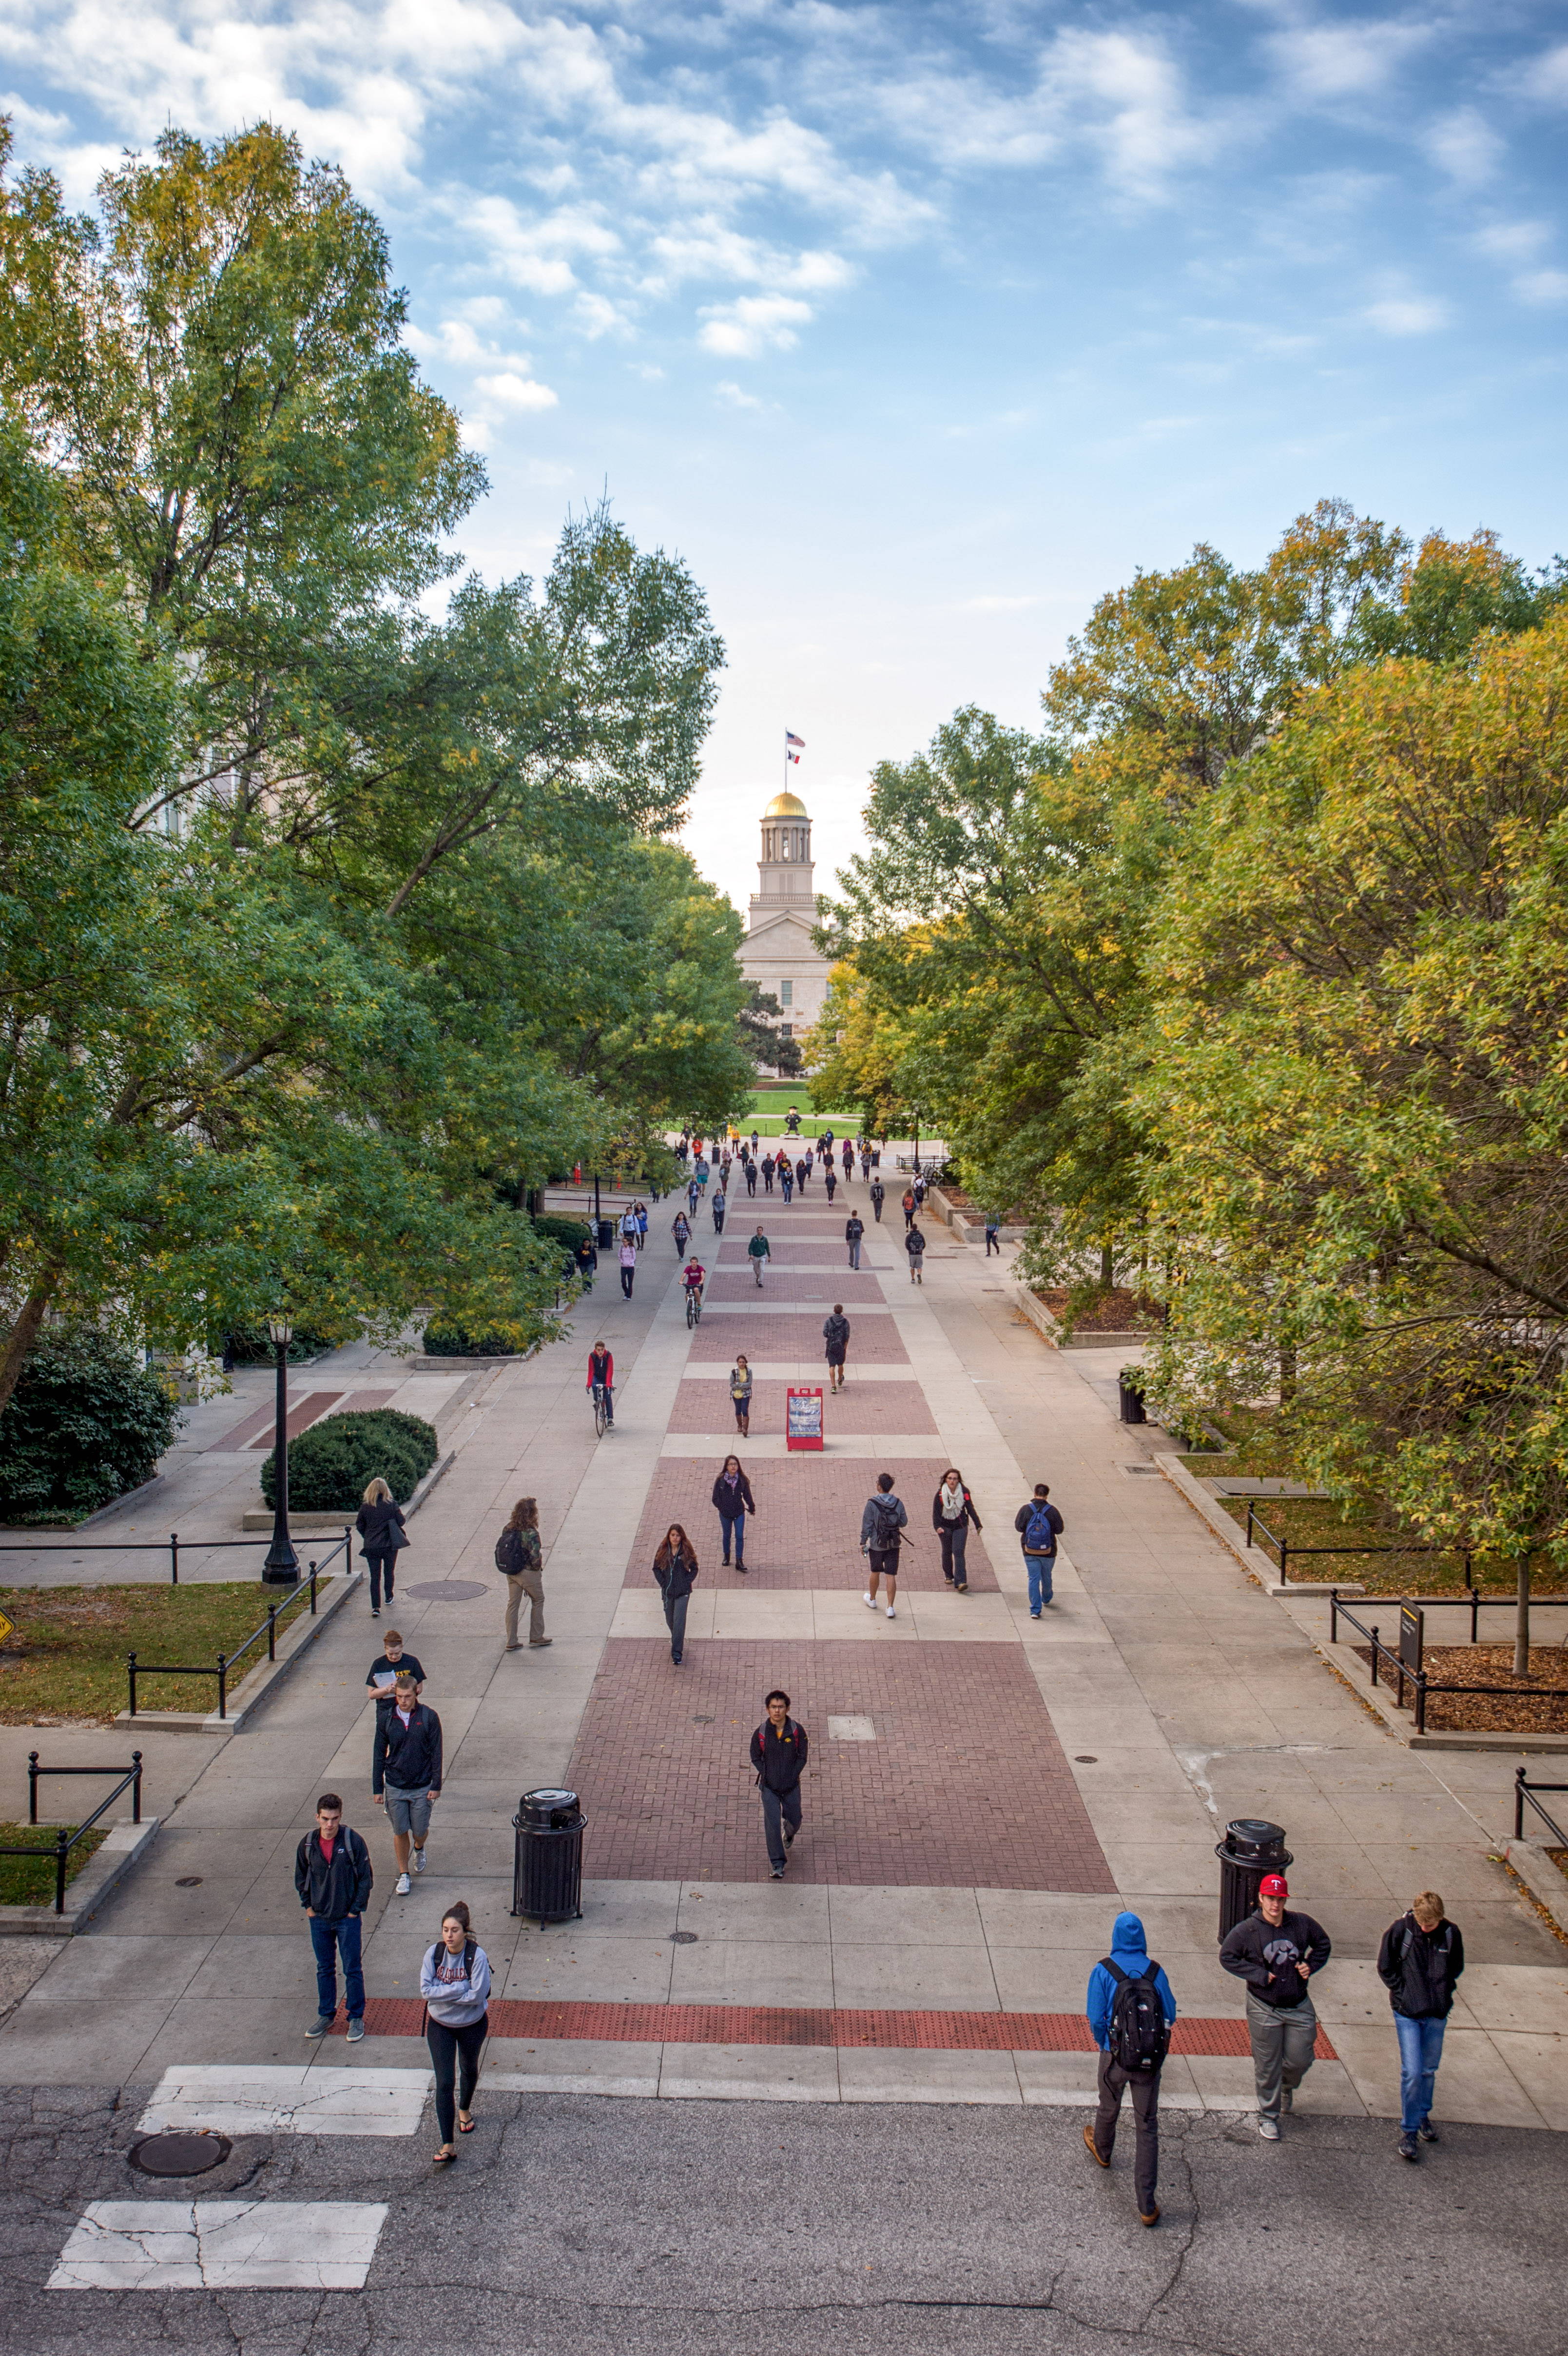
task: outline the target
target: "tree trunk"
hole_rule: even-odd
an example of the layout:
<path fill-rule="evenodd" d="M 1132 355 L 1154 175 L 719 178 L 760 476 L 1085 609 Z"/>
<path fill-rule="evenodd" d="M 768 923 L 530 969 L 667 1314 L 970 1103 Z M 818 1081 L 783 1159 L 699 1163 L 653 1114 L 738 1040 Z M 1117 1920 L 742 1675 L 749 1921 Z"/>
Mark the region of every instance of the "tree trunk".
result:
<path fill-rule="evenodd" d="M 0 1366 L 0 1412 L 9 1401 L 20 1375 L 35 1345 L 48 1309 L 61 1279 L 62 1269 L 57 1266 L 45 1271 L 32 1290 L 15 1321 Z"/>
<path fill-rule="evenodd" d="M 1114 1240 L 1108 1239 L 1102 1244 L 1101 1254 L 1100 1284 L 1103 1290 L 1108 1291 L 1114 1288 Z"/>
<path fill-rule="evenodd" d="M 1530 1558 L 1526 1556 L 1520 1560 L 1517 1572 L 1517 1597 L 1515 1646 L 1512 1672 L 1516 1677 L 1528 1677 L 1530 1671 L 1531 1577 Z"/>
<path fill-rule="evenodd" d="M 1296 1387 L 1296 1350 L 1294 1343 L 1282 1343 L 1279 1349 L 1279 1394 L 1282 1407 L 1289 1406 L 1294 1399 Z"/>

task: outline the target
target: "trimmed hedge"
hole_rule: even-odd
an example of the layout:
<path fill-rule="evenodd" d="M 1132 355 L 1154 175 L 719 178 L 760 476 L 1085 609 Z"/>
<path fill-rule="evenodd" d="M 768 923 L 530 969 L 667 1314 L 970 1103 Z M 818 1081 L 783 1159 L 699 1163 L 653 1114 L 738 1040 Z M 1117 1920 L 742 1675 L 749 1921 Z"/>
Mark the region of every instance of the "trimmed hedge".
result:
<path fill-rule="evenodd" d="M 378 1476 L 386 1482 L 399 1503 L 404 1503 L 437 1459 L 438 1444 L 434 1429 L 421 1419 L 386 1408 L 327 1416 L 289 1445 L 289 1497 L 292 1511 L 357 1513 L 368 1484 Z M 269 1506 L 276 1504 L 275 1454 L 269 1451 L 261 1470 L 261 1489 Z"/>
<path fill-rule="evenodd" d="M 183 1418 L 160 1380 L 139 1366 L 131 1353 L 91 1327 L 63 1327 L 43 1334 L 0 1418 L 0 1518 L 12 1525 L 80 1521 L 151 1477 L 159 1458 L 174 1441 Z"/>
<path fill-rule="evenodd" d="M 575 1255 L 580 1245 L 591 1233 L 589 1223 L 565 1215 L 541 1215 L 533 1221 L 534 1231 L 539 1236 L 559 1242 L 569 1256 Z"/>
<path fill-rule="evenodd" d="M 434 1356 L 513 1356 L 521 1355 L 513 1340 L 505 1332 L 487 1330 L 474 1331 L 461 1327 L 444 1328 L 431 1326 L 425 1332 L 422 1344 L 424 1354 Z"/>

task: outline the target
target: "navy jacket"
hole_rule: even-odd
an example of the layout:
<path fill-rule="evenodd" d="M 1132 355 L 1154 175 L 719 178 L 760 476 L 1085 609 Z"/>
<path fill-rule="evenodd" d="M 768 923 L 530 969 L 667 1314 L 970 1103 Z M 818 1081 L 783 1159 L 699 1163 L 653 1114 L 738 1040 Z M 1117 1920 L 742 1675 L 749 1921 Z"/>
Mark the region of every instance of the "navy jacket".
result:
<path fill-rule="evenodd" d="M 753 1733 L 751 1744 L 751 1761 L 758 1775 L 759 1785 L 781 1794 L 795 1789 L 808 1757 L 808 1741 L 805 1730 L 786 1715 L 785 1725 L 781 1734 L 767 1719 Z"/>
<path fill-rule="evenodd" d="M 296 1853 L 294 1881 L 302 1906 L 332 1922 L 362 1913 L 368 1901 L 373 1882 L 373 1871 L 368 1847 L 360 1835 L 347 1826 L 340 1826 L 329 1865 L 323 1856 L 318 1826 L 301 1839 Z"/>
<path fill-rule="evenodd" d="M 442 1782 L 443 1745 L 441 1721 L 433 1709 L 417 1702 L 407 1727 L 394 1704 L 378 1708 L 372 1765 L 372 1794 L 381 1794 L 388 1782 L 403 1791 L 440 1791 Z"/>

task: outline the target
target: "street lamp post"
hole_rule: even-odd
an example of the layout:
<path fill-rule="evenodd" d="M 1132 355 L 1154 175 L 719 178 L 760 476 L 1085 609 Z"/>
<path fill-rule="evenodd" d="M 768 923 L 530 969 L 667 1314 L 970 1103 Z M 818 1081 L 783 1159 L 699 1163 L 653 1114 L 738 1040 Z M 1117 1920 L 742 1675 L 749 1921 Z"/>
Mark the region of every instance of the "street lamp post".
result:
<path fill-rule="evenodd" d="M 262 1582 L 288 1586 L 297 1584 L 300 1575 L 299 1560 L 290 1536 L 288 1522 L 287 1357 L 293 1336 L 292 1321 L 282 1312 L 267 1319 L 268 1332 L 276 1355 L 276 1388 L 274 1460 L 274 1520 L 271 1544 L 262 1567 Z"/>

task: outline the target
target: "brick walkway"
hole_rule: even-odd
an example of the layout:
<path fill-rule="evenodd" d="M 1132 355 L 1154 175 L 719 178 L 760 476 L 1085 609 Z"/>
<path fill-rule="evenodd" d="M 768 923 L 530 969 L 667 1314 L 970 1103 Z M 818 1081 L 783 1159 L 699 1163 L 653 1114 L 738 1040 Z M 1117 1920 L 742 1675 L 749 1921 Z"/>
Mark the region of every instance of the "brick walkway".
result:
<path fill-rule="evenodd" d="M 824 1432 L 864 1436 L 884 1431 L 903 1434 L 935 1433 L 938 1429 L 920 1387 L 912 1383 L 849 1378 L 838 1396 L 826 1397 L 826 1365 L 820 1370 L 824 1397 Z M 732 1429 L 734 1412 L 726 1383 L 705 1379 L 683 1381 L 667 1427 L 671 1433 L 722 1434 Z M 754 1381 L 751 1412 L 752 1432 L 779 1434 L 784 1430 L 786 1383 L 768 1379 Z"/>
<path fill-rule="evenodd" d="M 683 1668 L 674 1669 L 664 1643 L 614 1638 L 607 1644 L 568 1773 L 591 1822 L 594 1875 L 603 1879 L 765 1881 L 769 1871 L 748 1747 L 768 1687 L 782 1684 L 813 1742 L 804 1794 L 805 1824 L 791 1861 L 791 1879 L 810 1883 L 1013 1889 L 1110 1894 L 1115 1887 L 1021 1648 L 984 1643 L 918 1644 L 720 1641 L 688 1646 Z M 828 1741 L 828 1715 L 869 1715 L 877 1732 L 874 1741 Z"/>
<path fill-rule="evenodd" d="M 931 1592 L 944 1588 L 938 1539 L 929 1525 L 938 1468 L 933 1461 L 845 1462 L 800 1454 L 787 1460 L 749 1460 L 742 1440 L 735 1448 L 752 1487 L 759 1511 L 746 1527 L 748 1570 L 744 1576 L 720 1569 L 721 1526 L 711 1502 L 711 1487 L 723 1462 L 721 1452 L 689 1459 L 664 1457 L 653 1482 L 625 1577 L 628 1588 L 650 1583 L 652 1557 L 672 1522 L 686 1528 L 697 1551 L 703 1581 L 724 1588 L 780 1589 L 864 1588 L 866 1566 L 858 1550 L 861 1513 L 880 1469 L 891 1472 L 912 1522 L 912 1542 L 901 1550 L 901 1586 Z M 997 1592 L 997 1585 L 983 1537 L 972 1531 L 965 1561 L 973 1591 Z"/>
<path fill-rule="evenodd" d="M 798 1314 L 771 1314 L 760 1301 L 754 1313 L 706 1317 L 693 1334 L 690 1356 L 693 1362 L 732 1364 L 737 1351 L 742 1350 L 754 1362 L 822 1359 L 821 1316 L 809 1312 Z M 858 1365 L 908 1364 L 907 1356 L 891 1315 L 851 1317 L 852 1333 L 847 1361 L 851 1379 Z"/>

